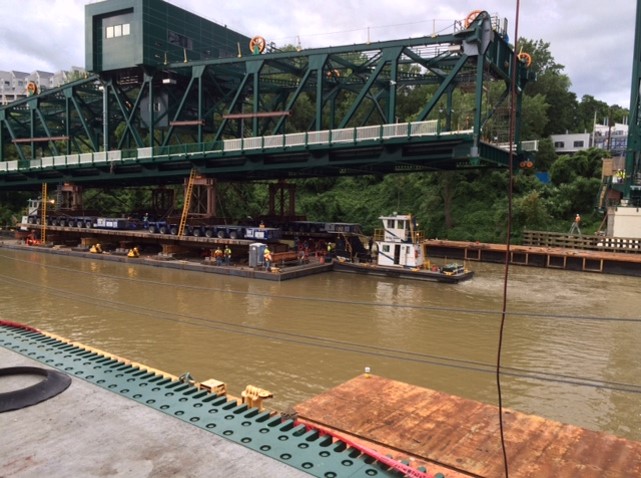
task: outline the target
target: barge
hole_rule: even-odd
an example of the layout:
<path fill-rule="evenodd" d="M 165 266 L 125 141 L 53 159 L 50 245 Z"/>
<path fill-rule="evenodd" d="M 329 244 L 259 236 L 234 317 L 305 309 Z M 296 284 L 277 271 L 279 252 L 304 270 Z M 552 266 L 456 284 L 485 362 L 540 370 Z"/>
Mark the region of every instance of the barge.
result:
<path fill-rule="evenodd" d="M 509 263 L 513 265 L 595 273 L 641 277 L 641 239 L 623 239 L 598 237 L 598 242 L 587 236 L 574 236 L 566 234 L 538 232 L 533 241 L 527 234 L 524 238 L 525 245 L 511 245 L 509 251 L 505 244 L 486 243 L 466 241 L 455 241 L 436 239 L 424 240 L 424 247 L 429 255 L 447 260 L 461 260 L 467 262 L 482 262 L 504 264 L 508 253 Z"/>

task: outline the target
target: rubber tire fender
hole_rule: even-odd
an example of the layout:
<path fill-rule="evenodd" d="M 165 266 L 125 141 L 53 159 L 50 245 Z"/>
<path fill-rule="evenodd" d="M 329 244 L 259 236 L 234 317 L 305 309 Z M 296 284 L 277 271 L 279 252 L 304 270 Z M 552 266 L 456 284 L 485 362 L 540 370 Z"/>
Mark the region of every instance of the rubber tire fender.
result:
<path fill-rule="evenodd" d="M 44 380 L 25 388 L 0 394 L 0 412 L 16 410 L 34 405 L 57 395 L 67 389 L 71 383 L 71 379 L 68 375 L 54 370 L 25 366 L 3 368 L 0 369 L 0 377 L 15 375 L 36 375 L 45 376 Z"/>

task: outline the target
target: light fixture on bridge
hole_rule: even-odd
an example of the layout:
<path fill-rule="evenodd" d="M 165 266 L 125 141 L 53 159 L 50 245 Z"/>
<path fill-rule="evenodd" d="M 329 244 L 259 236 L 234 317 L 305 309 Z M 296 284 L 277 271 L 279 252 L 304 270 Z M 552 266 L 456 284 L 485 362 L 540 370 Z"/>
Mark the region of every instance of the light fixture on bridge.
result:
<path fill-rule="evenodd" d="M 163 78 L 162 83 L 166 85 L 174 85 L 176 84 L 176 80 L 172 78 Z"/>

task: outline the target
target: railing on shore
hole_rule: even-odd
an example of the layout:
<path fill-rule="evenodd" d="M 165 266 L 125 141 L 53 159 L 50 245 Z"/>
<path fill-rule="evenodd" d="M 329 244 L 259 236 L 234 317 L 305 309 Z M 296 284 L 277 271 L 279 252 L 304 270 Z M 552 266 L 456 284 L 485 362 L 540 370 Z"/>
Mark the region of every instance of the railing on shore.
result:
<path fill-rule="evenodd" d="M 537 231 L 524 231 L 523 236 L 523 245 L 529 246 L 546 247 L 556 247 L 570 249 L 575 249 L 601 251 L 621 253 L 641 253 L 641 238 L 631 238 L 611 237 L 599 235 L 577 235 L 564 233 L 560 233 Z"/>

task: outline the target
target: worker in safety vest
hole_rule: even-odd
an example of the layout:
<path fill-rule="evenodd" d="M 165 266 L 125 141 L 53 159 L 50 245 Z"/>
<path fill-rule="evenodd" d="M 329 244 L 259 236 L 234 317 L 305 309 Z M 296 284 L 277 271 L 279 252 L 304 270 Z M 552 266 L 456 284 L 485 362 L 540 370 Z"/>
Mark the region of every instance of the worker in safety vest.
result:
<path fill-rule="evenodd" d="M 272 257 L 271 252 L 267 246 L 264 251 L 264 260 L 265 268 L 267 271 L 271 271 L 271 267 Z"/>
<path fill-rule="evenodd" d="M 231 248 L 227 245 L 226 244 L 224 251 L 224 258 L 225 264 L 226 266 L 230 266 L 231 259 L 232 253 Z"/>
<path fill-rule="evenodd" d="M 214 258 L 217 266 L 221 266 L 222 264 L 223 257 L 223 253 L 219 245 L 217 247 L 214 252 Z"/>
<path fill-rule="evenodd" d="M 570 229 L 570 234 L 574 234 L 578 232 L 579 235 L 581 235 L 580 225 L 581 219 L 580 215 L 577 213 L 573 222 Z"/>
<path fill-rule="evenodd" d="M 127 257 L 134 258 L 140 257 L 139 256 L 139 249 L 136 247 L 134 247 L 128 251 Z"/>

